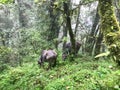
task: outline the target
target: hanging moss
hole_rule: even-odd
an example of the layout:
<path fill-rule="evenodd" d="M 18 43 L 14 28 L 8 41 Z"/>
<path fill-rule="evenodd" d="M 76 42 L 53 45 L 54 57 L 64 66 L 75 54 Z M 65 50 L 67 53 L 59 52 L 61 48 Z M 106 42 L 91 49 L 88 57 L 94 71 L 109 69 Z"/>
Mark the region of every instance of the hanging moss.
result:
<path fill-rule="evenodd" d="M 106 43 L 109 49 L 110 53 L 113 58 L 117 63 L 119 66 L 120 64 L 120 29 L 119 24 L 114 13 L 113 0 L 99 0 L 99 13 L 101 20 L 101 26 L 100 28 L 103 33 L 105 40 Z"/>

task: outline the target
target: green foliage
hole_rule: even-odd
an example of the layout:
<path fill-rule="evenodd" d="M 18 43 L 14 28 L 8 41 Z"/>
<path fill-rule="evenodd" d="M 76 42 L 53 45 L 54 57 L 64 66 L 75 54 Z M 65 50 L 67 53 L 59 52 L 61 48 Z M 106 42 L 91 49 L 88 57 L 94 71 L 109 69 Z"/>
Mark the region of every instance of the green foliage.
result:
<path fill-rule="evenodd" d="M 7 4 L 8 3 L 12 3 L 14 1 L 12 0 L 0 0 L 0 3 Z"/>
<path fill-rule="evenodd" d="M 6 47 L 4 46 L 0 46 L 0 57 L 2 58 L 6 58 L 6 54 L 7 55 L 12 51 L 11 48 Z"/>
<path fill-rule="evenodd" d="M 44 90 L 69 90 L 67 89 L 71 90 L 75 90 L 75 82 L 71 79 L 68 77 L 69 78 L 64 78 L 58 79 L 51 83 L 46 86 Z"/>
<path fill-rule="evenodd" d="M 87 4 L 91 3 L 92 2 L 97 1 L 95 0 L 82 0 L 82 3 Z"/>
<path fill-rule="evenodd" d="M 0 90 L 14 90 L 18 89 L 23 90 L 80 90 L 119 90 L 120 88 L 120 71 L 118 70 L 117 69 L 111 61 L 104 60 L 96 61 L 91 60 L 89 57 L 78 58 L 74 61 L 71 62 L 67 61 L 61 61 L 61 53 L 58 57 L 57 67 L 56 65 L 56 67 L 51 69 L 51 70 L 46 71 L 45 69 L 41 68 L 37 65 L 37 63 L 36 59 L 31 62 L 23 63 L 23 64 L 22 68 L 21 66 L 14 68 L 12 67 L 0 74 Z"/>
<path fill-rule="evenodd" d="M 113 90 L 119 90 L 120 88 L 120 70 L 118 70 L 114 72 L 109 75 L 105 76 L 107 77 L 105 78 L 101 81 L 101 85 L 102 89 Z"/>
<path fill-rule="evenodd" d="M 32 29 L 34 28 L 30 29 L 23 29 L 19 30 L 21 31 L 21 36 L 23 37 L 20 38 L 19 47 L 19 52 L 23 55 L 28 55 L 32 56 L 36 54 L 39 54 L 41 50 L 47 48 L 49 46 L 47 42 L 44 37 L 41 36 L 46 35 L 44 34 L 40 31 L 36 29 Z M 22 50 L 21 48 L 22 46 Z"/>
<path fill-rule="evenodd" d="M 0 46 L 0 71 L 2 71 L 7 68 L 7 65 L 5 65 L 9 62 L 9 58 L 12 51 L 11 48 L 6 47 L 4 46 Z"/>

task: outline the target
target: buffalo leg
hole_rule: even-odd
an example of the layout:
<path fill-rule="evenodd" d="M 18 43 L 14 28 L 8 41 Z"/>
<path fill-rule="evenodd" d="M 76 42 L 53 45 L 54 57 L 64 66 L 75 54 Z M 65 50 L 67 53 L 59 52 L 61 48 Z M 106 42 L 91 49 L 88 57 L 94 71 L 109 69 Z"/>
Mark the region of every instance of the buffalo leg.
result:
<path fill-rule="evenodd" d="M 56 65 L 56 60 L 55 58 L 53 65 L 54 68 Z"/>

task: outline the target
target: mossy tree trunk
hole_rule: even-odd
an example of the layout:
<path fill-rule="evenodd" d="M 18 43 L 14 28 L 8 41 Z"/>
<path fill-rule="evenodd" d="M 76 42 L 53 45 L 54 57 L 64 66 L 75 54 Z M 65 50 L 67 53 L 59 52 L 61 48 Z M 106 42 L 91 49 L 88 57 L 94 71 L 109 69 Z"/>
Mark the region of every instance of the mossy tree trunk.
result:
<path fill-rule="evenodd" d="M 114 11 L 113 2 L 115 0 L 99 0 L 99 13 L 101 20 L 101 26 L 100 28 L 103 33 L 105 40 L 106 43 L 108 47 L 110 52 L 110 56 L 112 56 L 112 57 L 119 66 L 120 64 L 120 29 L 119 24 L 115 15 Z"/>

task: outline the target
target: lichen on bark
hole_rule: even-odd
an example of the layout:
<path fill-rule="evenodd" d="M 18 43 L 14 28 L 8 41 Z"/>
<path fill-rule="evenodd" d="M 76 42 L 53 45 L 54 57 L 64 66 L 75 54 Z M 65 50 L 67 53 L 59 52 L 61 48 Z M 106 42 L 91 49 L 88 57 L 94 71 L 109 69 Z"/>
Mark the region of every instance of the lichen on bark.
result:
<path fill-rule="evenodd" d="M 120 64 L 120 31 L 119 22 L 118 22 L 114 12 L 113 0 L 99 0 L 99 13 L 101 21 L 101 23 L 100 30 L 101 30 L 103 34 L 105 39 L 105 43 L 106 43 L 108 47 L 110 52 L 110 56 L 112 56 L 112 57 L 119 66 Z"/>

